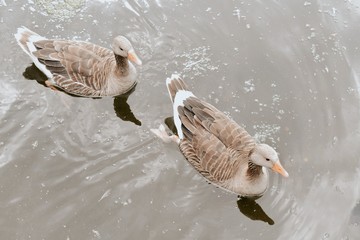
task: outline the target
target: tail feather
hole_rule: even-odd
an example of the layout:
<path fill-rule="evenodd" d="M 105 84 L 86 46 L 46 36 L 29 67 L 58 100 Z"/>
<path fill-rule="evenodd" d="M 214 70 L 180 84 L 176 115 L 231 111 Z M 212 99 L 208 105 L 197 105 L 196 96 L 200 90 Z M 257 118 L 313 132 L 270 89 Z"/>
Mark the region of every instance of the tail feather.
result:
<path fill-rule="evenodd" d="M 36 33 L 23 26 L 17 29 L 17 33 L 15 34 L 14 35 L 20 47 L 29 55 L 31 55 L 31 51 L 29 47 L 29 43 L 31 43 L 31 45 L 34 41 L 43 40 L 46 38 L 42 37 Z"/>
<path fill-rule="evenodd" d="M 173 103 L 173 115 L 175 127 L 176 127 L 179 138 L 182 139 L 184 138 L 184 134 L 181 126 L 182 124 L 179 112 L 179 106 L 184 106 L 184 102 L 187 98 L 191 97 L 195 97 L 193 93 L 189 91 L 188 87 L 185 82 L 181 79 L 179 75 L 174 74 L 169 78 L 167 78 L 166 82 L 168 90 L 171 100 Z"/>
<path fill-rule="evenodd" d="M 182 80 L 178 74 L 172 74 L 172 76 L 171 77 L 166 79 L 166 82 L 170 98 L 173 103 L 175 98 L 176 93 L 180 90 L 189 91 L 189 89 L 186 83 Z"/>
<path fill-rule="evenodd" d="M 39 69 L 49 78 L 52 78 L 52 73 L 48 70 L 44 64 L 40 63 L 38 59 L 33 53 L 34 52 L 38 50 L 35 45 L 34 43 L 38 41 L 45 40 L 47 39 L 43 37 L 23 26 L 17 29 L 17 33 L 15 34 L 14 35 L 16 40 L 19 45 L 23 50 L 23 51 L 29 55 L 36 66 Z"/>

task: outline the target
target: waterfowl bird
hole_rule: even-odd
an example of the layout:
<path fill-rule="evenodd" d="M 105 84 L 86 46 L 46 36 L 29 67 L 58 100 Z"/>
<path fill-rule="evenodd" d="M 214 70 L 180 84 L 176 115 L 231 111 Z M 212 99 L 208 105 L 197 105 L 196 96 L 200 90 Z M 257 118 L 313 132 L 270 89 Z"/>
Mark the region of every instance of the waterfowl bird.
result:
<path fill-rule="evenodd" d="M 166 82 L 168 90 L 173 106 L 173 117 L 176 130 L 178 135 L 169 135 L 162 124 L 159 128 L 150 130 L 166 142 L 173 141 L 177 143 L 181 152 L 192 166 L 203 176 L 210 182 L 224 189 L 242 196 L 249 197 L 261 196 L 267 190 L 269 179 L 267 167 L 287 178 L 288 174 L 279 161 L 278 155 L 274 149 L 266 144 L 258 144 L 253 137 L 249 135 L 247 131 L 216 108 L 208 103 L 196 97 L 188 88 L 184 81 L 177 75 L 172 75 Z"/>
<path fill-rule="evenodd" d="M 68 93 L 79 96 L 88 97 L 113 96 L 125 93 L 131 89 L 136 83 L 136 69 L 129 60 L 141 66 L 141 61 L 137 56 L 129 40 L 123 36 L 118 36 L 114 38 L 112 45 L 112 50 L 88 42 L 80 41 L 49 39 L 41 36 L 25 27 L 20 27 L 15 35 L 16 40 L 22 49 L 30 56 L 36 67 L 42 71 L 47 77 L 46 85 L 53 88 L 59 88 Z"/>

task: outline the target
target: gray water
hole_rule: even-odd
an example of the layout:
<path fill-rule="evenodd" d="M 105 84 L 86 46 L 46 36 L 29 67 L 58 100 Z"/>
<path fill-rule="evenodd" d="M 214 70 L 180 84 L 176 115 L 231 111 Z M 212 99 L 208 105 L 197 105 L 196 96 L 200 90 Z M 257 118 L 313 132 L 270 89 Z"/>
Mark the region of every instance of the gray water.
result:
<path fill-rule="evenodd" d="M 2 62 L 0 70 L 0 239 L 49 239 L 53 240 L 94 239 L 346 239 L 360 239 L 360 79 L 360 0 L 332 1 L 274 1 L 199 1 L 157 0 L 118 1 L 104 0 L 92 1 L 0 0 L 0 37 Z M 276 174 L 271 174 L 270 186 L 265 195 L 254 202 L 241 199 L 209 184 L 193 170 L 173 144 L 165 144 L 151 134 L 150 129 L 156 127 L 173 113 L 164 80 L 174 72 L 180 73 L 196 95 L 221 109 L 242 125 L 259 140 L 275 147 L 291 177 L 285 179 Z M 122 34 L 129 38 L 143 61 L 143 66 L 139 67 L 139 83 L 129 97 L 95 99 L 77 98 L 47 88 L 33 80 L 38 72 L 32 68 L 30 59 L 17 45 L 13 36 L 17 27 L 23 25 L 46 37 L 85 40 L 109 47 L 113 37 Z"/>

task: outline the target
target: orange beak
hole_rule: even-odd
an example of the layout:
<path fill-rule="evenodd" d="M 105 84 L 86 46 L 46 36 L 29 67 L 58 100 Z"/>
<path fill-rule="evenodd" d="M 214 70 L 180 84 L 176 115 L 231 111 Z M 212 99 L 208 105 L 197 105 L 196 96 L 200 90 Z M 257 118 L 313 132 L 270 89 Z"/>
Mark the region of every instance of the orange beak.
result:
<path fill-rule="evenodd" d="M 134 50 L 132 48 L 128 53 L 128 59 L 138 65 L 142 65 L 142 62 L 136 54 Z"/>
<path fill-rule="evenodd" d="M 282 166 L 278 160 L 273 166 L 271 169 L 276 172 L 280 174 L 284 177 L 288 177 L 290 175 L 287 172 Z"/>

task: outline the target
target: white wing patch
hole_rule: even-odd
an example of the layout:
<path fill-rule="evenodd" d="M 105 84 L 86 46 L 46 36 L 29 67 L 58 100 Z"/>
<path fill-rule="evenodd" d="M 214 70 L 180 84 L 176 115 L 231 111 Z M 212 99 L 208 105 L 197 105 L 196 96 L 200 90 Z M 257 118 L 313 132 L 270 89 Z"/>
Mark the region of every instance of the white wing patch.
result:
<path fill-rule="evenodd" d="M 15 35 L 17 42 L 23 50 L 23 51 L 29 55 L 36 66 L 39 69 L 50 79 L 53 77 L 53 74 L 47 69 L 45 65 L 39 62 L 39 60 L 31 53 L 37 50 L 34 44 L 34 42 L 36 42 L 42 40 L 46 40 L 46 38 L 36 34 L 35 33 L 31 35 L 26 43 L 26 48 L 20 41 L 27 32 L 29 33 L 33 33 L 33 32 L 28 29 L 25 27 L 20 27 L 22 28 L 18 28 L 18 30 L 16 34 Z"/>
<path fill-rule="evenodd" d="M 183 102 L 188 98 L 191 97 L 195 97 L 193 93 L 189 91 L 183 90 L 179 90 L 176 94 L 174 99 L 173 108 L 174 123 L 176 127 L 178 134 L 179 138 L 182 139 L 183 139 L 184 136 L 181 127 L 181 121 L 179 116 L 178 107 L 180 106 L 184 106 Z"/>

